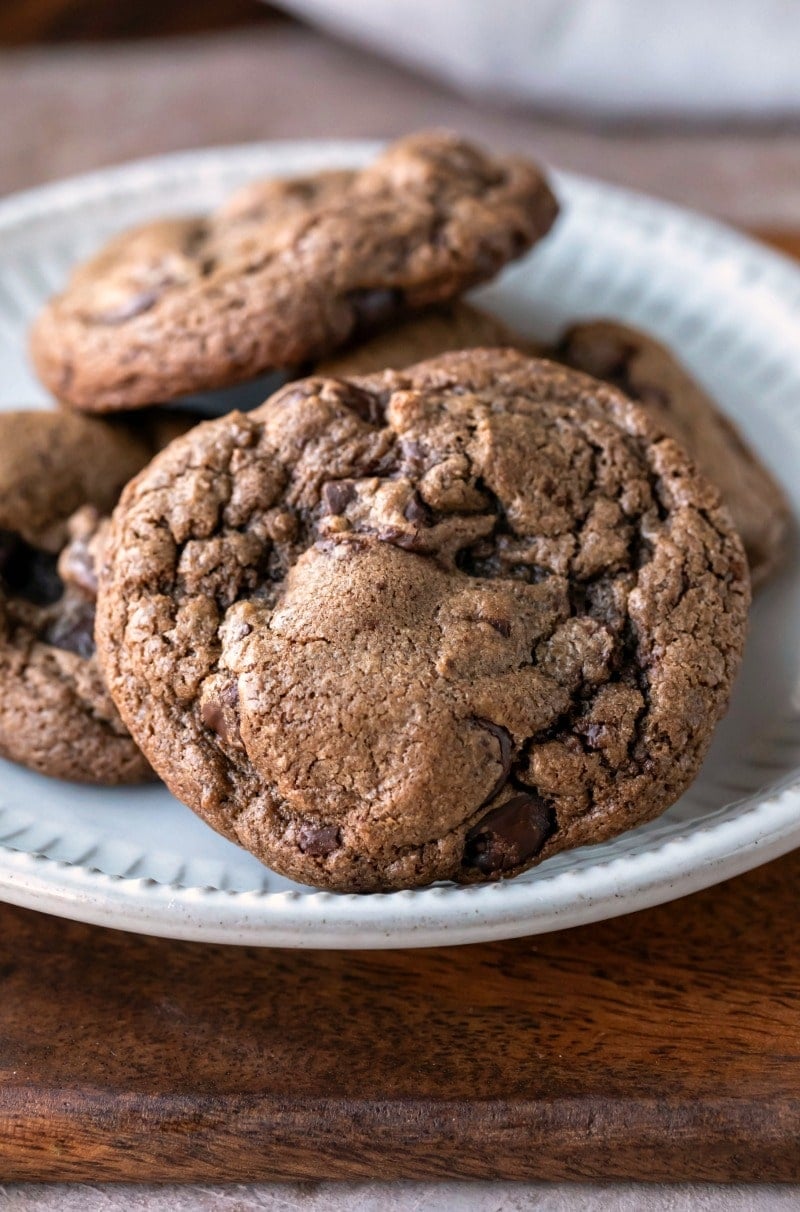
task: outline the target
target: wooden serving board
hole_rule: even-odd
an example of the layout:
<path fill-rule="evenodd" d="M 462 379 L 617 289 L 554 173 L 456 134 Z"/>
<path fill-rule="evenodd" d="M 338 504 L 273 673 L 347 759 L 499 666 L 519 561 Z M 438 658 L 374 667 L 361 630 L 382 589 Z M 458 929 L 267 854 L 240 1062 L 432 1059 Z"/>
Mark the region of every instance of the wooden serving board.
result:
<path fill-rule="evenodd" d="M 374 953 L 262 951 L 156 940 L 70 923 L 7 906 L 0 909 L 0 1172 L 4 1180 L 255 1180 L 348 1177 L 468 1177 L 675 1180 L 800 1180 L 800 931 L 797 924 L 800 851 L 753 873 L 680 902 L 597 925 L 526 940 L 460 948 Z"/>
<path fill-rule="evenodd" d="M 375 953 L 260 951 L 149 939 L 62 921 L 11 907 L 0 907 L 0 1170 L 2 1180 L 228 1180 L 435 1177 L 753 1181 L 800 1181 L 800 851 L 752 873 L 681 901 L 597 925 L 525 940 L 461 948 Z"/>

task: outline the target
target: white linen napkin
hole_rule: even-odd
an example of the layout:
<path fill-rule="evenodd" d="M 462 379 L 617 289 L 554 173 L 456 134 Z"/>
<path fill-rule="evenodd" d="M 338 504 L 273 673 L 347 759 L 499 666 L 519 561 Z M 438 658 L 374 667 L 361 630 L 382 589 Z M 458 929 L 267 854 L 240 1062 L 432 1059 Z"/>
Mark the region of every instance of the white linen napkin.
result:
<path fill-rule="evenodd" d="M 279 0 L 285 8 L 394 59 L 445 79 L 463 91 L 487 93 L 552 109 L 622 116 L 672 115 L 706 117 L 800 113 L 800 2 L 796 0 Z"/>

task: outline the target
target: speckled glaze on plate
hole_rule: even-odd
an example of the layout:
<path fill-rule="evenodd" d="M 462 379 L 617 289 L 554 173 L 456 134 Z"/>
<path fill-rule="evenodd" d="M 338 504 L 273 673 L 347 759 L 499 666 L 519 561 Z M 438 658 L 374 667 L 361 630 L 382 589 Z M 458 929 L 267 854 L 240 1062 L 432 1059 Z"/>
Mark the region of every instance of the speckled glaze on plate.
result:
<path fill-rule="evenodd" d="M 562 854 L 512 881 L 462 888 L 447 886 L 390 894 L 344 895 L 318 892 L 284 880 L 208 828 L 160 787 L 109 790 L 58 783 L 0 761 L 0 899 L 74 919 L 162 936 L 255 945 L 374 948 L 453 944 L 538 933 L 597 920 L 653 905 L 729 878 L 800 845 L 800 566 L 794 551 L 786 569 L 757 597 L 747 651 L 729 715 L 719 729 L 701 774 L 689 792 L 661 818 L 603 845 Z M 670 344 L 724 405 L 787 489 L 796 513 L 800 499 L 800 272 L 791 263 L 718 224 L 650 199 L 583 179 L 558 174 L 555 181 L 564 212 L 551 236 L 476 299 L 525 333 L 549 340 L 572 318 L 603 314 L 639 324 Z M 254 177 L 363 163 L 377 148 L 364 143 L 282 143 L 177 155 L 105 171 L 9 198 L 0 204 L 0 408 L 48 404 L 26 362 L 26 329 L 45 298 L 64 283 L 69 267 L 122 227 L 160 214 L 196 211 L 218 203 L 234 186 Z"/>

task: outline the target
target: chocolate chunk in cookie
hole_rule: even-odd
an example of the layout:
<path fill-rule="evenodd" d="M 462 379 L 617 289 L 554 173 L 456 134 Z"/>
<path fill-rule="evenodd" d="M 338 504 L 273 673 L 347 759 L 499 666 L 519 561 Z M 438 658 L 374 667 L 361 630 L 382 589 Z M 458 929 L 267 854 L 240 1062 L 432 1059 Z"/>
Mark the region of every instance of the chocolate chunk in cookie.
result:
<path fill-rule="evenodd" d="M 719 488 L 745 546 L 754 587 L 762 584 L 780 565 L 786 549 L 790 513 L 786 498 L 779 485 L 730 421 L 669 351 L 648 335 L 624 325 L 608 321 L 596 321 L 575 325 L 566 332 L 555 354 L 567 364 L 614 385 L 647 408 L 665 431 L 682 443 L 701 469 Z"/>
<path fill-rule="evenodd" d="M 545 235 L 555 219 L 558 206 L 539 167 L 521 158 L 492 157 L 450 134 L 430 133 L 403 138 L 363 171 L 323 173 L 298 180 L 257 182 L 206 218 L 161 221 L 122 235 L 74 274 L 65 292 L 49 303 L 32 330 L 32 355 L 40 377 L 58 398 L 80 409 L 99 412 L 138 406 L 242 382 L 266 370 L 297 365 L 320 356 L 406 312 L 449 300 L 490 277 Z"/>
<path fill-rule="evenodd" d="M 680 446 L 621 393 L 574 371 L 511 351 L 476 350 L 353 381 L 317 377 L 287 386 L 257 411 L 209 422 L 177 442 L 125 491 L 114 516 L 98 599 L 98 650 L 108 685 L 129 728 L 169 787 L 213 826 L 286 875 L 340 891 L 396 889 L 447 879 L 470 882 L 511 876 L 565 848 L 602 840 L 664 811 L 690 784 L 727 702 L 743 643 L 750 589 L 743 549 L 715 489 L 696 473 Z"/>
<path fill-rule="evenodd" d="M 464 866 L 488 875 L 517 870 L 526 865 L 538 855 L 556 827 L 554 810 L 541 796 L 530 792 L 524 792 L 507 800 L 498 807 L 491 809 L 467 834 L 463 858 Z"/>

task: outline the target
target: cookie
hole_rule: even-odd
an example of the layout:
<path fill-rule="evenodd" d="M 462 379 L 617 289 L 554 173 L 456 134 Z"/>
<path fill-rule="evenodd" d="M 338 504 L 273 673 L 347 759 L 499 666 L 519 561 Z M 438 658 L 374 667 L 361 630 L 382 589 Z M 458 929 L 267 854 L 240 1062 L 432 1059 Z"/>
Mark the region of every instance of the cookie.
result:
<path fill-rule="evenodd" d="M 743 439 L 738 430 L 667 349 L 647 334 L 615 322 L 601 321 L 575 325 L 566 332 L 555 354 L 569 365 L 619 387 L 629 397 L 643 404 L 665 431 L 680 441 L 696 460 L 700 469 L 718 486 L 743 541 L 754 586 L 760 585 L 779 567 L 785 553 L 790 515 L 788 504 L 782 489 Z"/>
<path fill-rule="evenodd" d="M 314 369 L 315 374 L 338 377 L 369 374 L 388 369 L 403 369 L 415 363 L 447 352 L 482 347 L 512 347 L 531 354 L 539 353 L 534 343 L 522 337 L 497 318 L 459 300 L 451 304 L 428 310 L 404 321 L 333 357 L 322 361 Z"/>
<path fill-rule="evenodd" d="M 124 484 L 152 457 L 154 450 L 176 427 L 185 432 L 186 422 L 176 422 L 171 430 L 156 422 L 154 431 L 143 425 L 141 435 L 127 427 L 64 412 L 21 412 L 0 412 L 0 754 L 43 773 L 76 781 L 106 784 L 134 782 L 152 777 L 149 767 L 126 730 L 103 683 L 94 654 L 93 634 L 95 585 L 94 568 L 102 513 L 110 513 Z"/>
<path fill-rule="evenodd" d="M 75 272 L 65 292 L 51 301 L 34 326 L 30 347 L 39 376 L 59 399 L 79 409 L 101 412 L 134 407 L 241 382 L 267 370 L 288 367 L 319 358 L 361 332 L 380 327 L 398 314 L 450 299 L 492 276 L 550 230 L 558 206 L 538 166 L 519 158 L 494 158 L 450 134 L 426 133 L 400 140 L 363 171 L 323 173 L 310 177 L 251 185 L 210 217 L 156 222 L 122 235 Z"/>
<path fill-rule="evenodd" d="M 114 516 L 98 598 L 98 650 L 107 684 L 129 729 L 169 788 L 217 830 L 287 876 L 325 888 L 349 891 L 391 890 L 446 880 L 473 882 L 513 875 L 567 847 L 603 840 L 661 813 L 691 782 L 726 704 L 743 645 L 749 590 L 743 549 L 715 489 L 697 474 L 681 448 L 620 392 L 573 371 L 511 351 L 476 350 L 443 356 L 408 369 L 349 380 L 315 377 L 288 385 L 258 410 L 209 422 L 176 442 L 127 487 Z"/>

